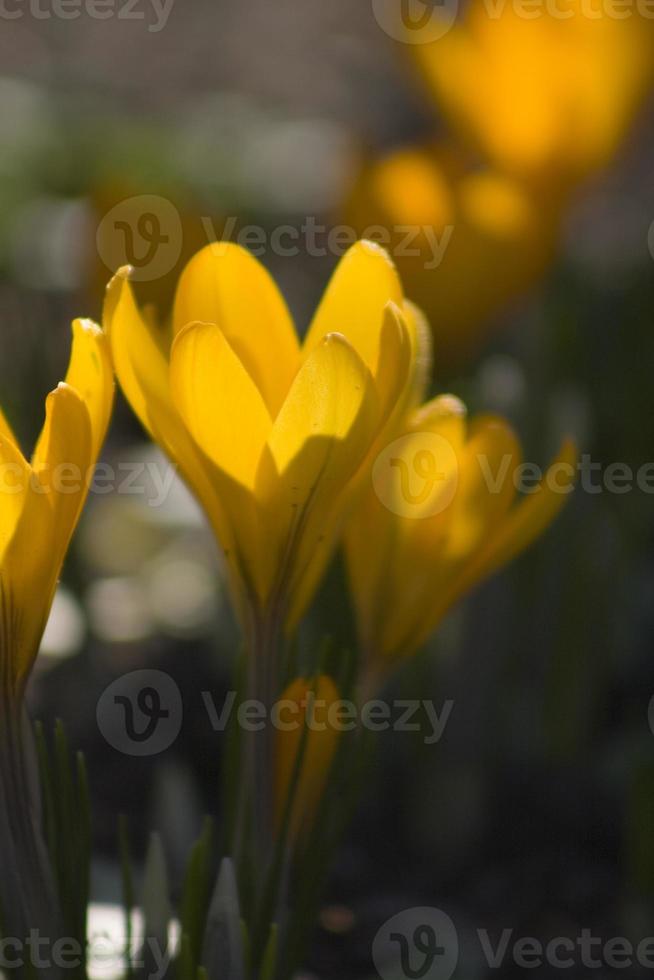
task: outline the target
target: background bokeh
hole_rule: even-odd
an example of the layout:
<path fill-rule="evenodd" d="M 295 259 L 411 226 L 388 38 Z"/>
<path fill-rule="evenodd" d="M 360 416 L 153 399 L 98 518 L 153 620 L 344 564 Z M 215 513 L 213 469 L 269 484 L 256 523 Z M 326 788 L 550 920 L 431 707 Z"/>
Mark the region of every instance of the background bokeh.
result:
<path fill-rule="evenodd" d="M 391 685 L 391 695 L 455 702 L 442 742 L 426 747 L 418 734 L 384 734 L 361 810 L 339 853 L 307 968 L 322 980 L 371 977 L 371 941 L 383 921 L 402 909 L 431 904 L 448 911 L 460 933 L 462 978 L 487 976 L 473 932 L 511 928 L 517 936 L 626 935 L 638 940 L 654 932 L 654 738 L 647 715 L 654 681 L 654 495 L 637 488 L 624 493 L 592 492 L 581 485 L 561 517 L 532 551 L 454 610 L 422 656 L 406 664 Z M 0 29 L 0 391 L 3 406 L 28 448 L 40 424 L 44 394 L 64 375 L 72 316 L 99 316 L 114 243 L 97 232 L 113 207 L 129 222 L 131 200 L 145 194 L 166 198 L 180 216 L 178 260 L 166 275 L 140 284 L 143 299 L 165 308 L 183 259 L 225 227 L 300 225 L 308 215 L 327 225 L 353 220 L 352 196 L 372 160 L 402 148 L 447 139 L 448 127 L 419 78 L 409 51 L 382 29 L 369 2 L 175 0 L 166 25 L 156 32 L 157 13 L 145 0 L 135 9 L 144 19 L 45 18 L 45 0 Z M 95 899 L 117 898 L 116 831 L 118 813 L 129 814 L 135 849 L 142 854 L 148 828 L 160 828 L 174 869 L 179 873 L 205 811 L 220 815 L 221 738 L 213 732 L 198 692 L 223 697 L 239 640 L 225 591 L 220 557 L 199 509 L 178 482 L 159 500 L 170 470 L 120 398 L 103 458 L 121 478 L 114 493 L 92 493 L 65 570 L 31 692 L 33 713 L 50 723 L 59 716 L 90 763 L 96 834 Z M 436 359 L 438 382 L 463 397 L 472 411 L 498 410 L 510 417 L 524 441 L 526 459 L 545 465 L 563 432 L 570 430 L 601 473 L 616 461 L 638 469 L 653 460 L 654 116 L 646 99 L 613 160 L 574 189 L 566 203 L 560 235 L 540 276 L 491 316 L 494 325 L 462 363 Z M 186 708 L 180 740 L 155 759 L 125 758 L 105 742 L 96 724 L 96 702 L 112 679 L 143 666 L 164 670 L 178 682 Z M 277 254 L 269 247 L 263 255 L 303 329 L 337 257 Z M 327 633 L 352 643 L 352 618 L 338 560 L 303 629 L 302 643 L 315 644 Z M 463 272 L 460 289 L 476 289 L 473 270 Z M 511 964 L 501 971 L 507 979 L 524 972 Z M 494 273 L 509 278 L 513 258 Z"/>

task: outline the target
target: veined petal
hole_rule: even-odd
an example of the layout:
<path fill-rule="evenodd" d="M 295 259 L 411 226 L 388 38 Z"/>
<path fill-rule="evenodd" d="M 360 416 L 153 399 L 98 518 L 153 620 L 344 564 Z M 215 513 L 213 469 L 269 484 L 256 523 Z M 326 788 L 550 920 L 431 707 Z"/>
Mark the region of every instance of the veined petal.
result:
<path fill-rule="evenodd" d="M 268 272 L 248 251 L 233 243 L 222 242 L 209 245 L 196 254 L 186 266 L 179 280 L 173 312 L 173 326 L 175 334 L 192 322 L 213 323 L 219 327 L 261 394 L 272 417 L 276 416 L 299 366 L 299 347 L 294 325 L 284 300 Z"/>
<path fill-rule="evenodd" d="M 371 467 L 381 449 L 388 430 L 393 429 L 408 400 L 407 396 L 411 386 L 414 343 L 402 312 L 390 301 L 385 310 L 380 347 L 378 370 L 375 387 L 380 408 L 375 438 L 345 493 L 330 517 L 325 512 L 321 540 L 304 571 L 296 590 L 288 617 L 287 627 L 290 631 L 295 627 L 322 578 L 334 548 L 325 546 L 325 542 L 335 542 L 340 540 L 343 527 L 358 498 L 364 494 Z"/>
<path fill-rule="evenodd" d="M 271 430 L 271 419 L 259 390 L 220 329 L 214 323 L 194 323 L 187 326 L 176 336 L 171 353 L 170 377 L 173 399 L 196 442 L 207 456 L 222 470 L 245 487 L 253 490 L 257 469 L 265 443 Z"/>
<path fill-rule="evenodd" d="M 273 425 L 262 460 L 257 482 L 257 496 L 265 509 L 267 520 L 277 539 L 277 567 L 282 567 L 284 576 L 295 584 L 309 565 L 317 549 L 331 547 L 332 543 L 324 540 L 324 529 L 343 505 L 342 492 L 364 458 L 375 432 L 378 418 L 377 398 L 370 374 L 358 354 L 342 336 L 331 333 L 305 360 Z M 290 592 L 294 589 L 286 582 Z"/>
<path fill-rule="evenodd" d="M 377 373 L 385 311 L 389 301 L 402 309 L 403 293 L 397 272 L 387 252 L 369 241 L 360 241 L 350 248 L 338 264 L 312 322 L 303 345 L 304 357 L 308 356 L 329 333 L 336 331 L 344 335 L 367 365 L 375 377 Z"/>
<path fill-rule="evenodd" d="M 379 356 L 375 381 L 380 407 L 380 428 L 389 419 L 394 412 L 402 395 L 406 389 L 411 375 L 412 357 L 412 346 L 411 337 L 401 310 L 390 301 L 385 308 L 380 341 Z"/>

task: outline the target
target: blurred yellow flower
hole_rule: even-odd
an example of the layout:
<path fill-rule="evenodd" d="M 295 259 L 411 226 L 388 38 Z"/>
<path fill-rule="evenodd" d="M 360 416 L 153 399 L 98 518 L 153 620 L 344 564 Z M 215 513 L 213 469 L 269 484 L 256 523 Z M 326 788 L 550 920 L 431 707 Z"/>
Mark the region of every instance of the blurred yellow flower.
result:
<path fill-rule="evenodd" d="M 567 186 L 606 164 L 617 150 L 654 78 L 654 22 L 641 14 L 638 6 L 623 10 L 624 4 L 596 4 L 587 0 L 557 0 L 556 4 L 527 0 L 490 4 L 485 0 L 472 0 L 461 20 L 435 41 L 407 46 L 414 55 L 435 99 L 462 137 L 497 167 L 541 184 Z"/>
<path fill-rule="evenodd" d="M 72 352 L 65 380 L 47 396 L 45 422 L 30 463 L 26 460 L 4 415 L 0 411 L 0 467 L 2 471 L 0 491 L 0 667 L 2 674 L 0 689 L 15 698 L 21 694 L 35 658 L 50 609 L 62 563 L 88 491 L 94 467 L 107 429 L 113 403 L 113 375 L 106 339 L 98 326 L 86 319 L 73 322 Z"/>
<path fill-rule="evenodd" d="M 361 241 L 341 259 L 301 346 L 285 303 L 269 274 L 246 250 L 226 242 L 205 247 L 186 265 L 178 284 L 169 331 L 160 330 L 134 300 L 127 270 L 122 270 L 109 285 L 104 317 L 118 379 L 131 405 L 151 435 L 178 465 L 202 504 L 227 556 L 237 607 L 244 624 L 295 622 L 304 608 L 328 558 L 349 501 L 351 483 L 377 436 L 412 391 L 416 350 L 416 313 L 405 301 L 397 272 L 384 251 Z"/>
<path fill-rule="evenodd" d="M 493 319 L 508 305 L 522 296 L 539 280 L 553 257 L 559 226 L 560 209 L 552 199 L 547 205 L 516 179 L 492 169 L 470 170 L 465 161 L 449 148 L 426 146 L 399 150 L 363 168 L 350 199 L 348 213 L 358 231 L 364 234 L 377 223 L 388 229 L 410 229 L 410 237 L 396 235 L 393 257 L 408 295 L 427 313 L 434 337 L 438 372 L 455 370 L 473 354 L 494 325 Z"/>
<path fill-rule="evenodd" d="M 329 722 L 330 709 L 339 699 L 339 692 L 332 679 L 326 675 L 321 675 L 314 680 L 297 679 L 286 688 L 279 701 L 280 726 L 276 734 L 275 747 L 275 818 L 278 829 L 285 814 L 297 767 L 300 767 L 289 818 L 290 838 L 294 838 L 312 825 L 324 792 L 339 739 L 339 731 Z"/>
<path fill-rule="evenodd" d="M 507 563 L 540 535 L 562 508 L 576 476 L 576 449 L 570 441 L 564 442 L 559 456 L 541 480 L 522 466 L 520 445 L 509 425 L 501 418 L 486 416 L 475 418 L 468 428 L 464 405 L 452 395 L 438 397 L 410 414 L 396 438 L 378 458 L 372 473 L 372 485 L 346 527 L 345 546 L 349 577 L 363 651 L 373 672 L 421 647 L 451 606 L 480 581 Z M 524 480 L 525 497 L 516 503 L 516 492 Z"/>

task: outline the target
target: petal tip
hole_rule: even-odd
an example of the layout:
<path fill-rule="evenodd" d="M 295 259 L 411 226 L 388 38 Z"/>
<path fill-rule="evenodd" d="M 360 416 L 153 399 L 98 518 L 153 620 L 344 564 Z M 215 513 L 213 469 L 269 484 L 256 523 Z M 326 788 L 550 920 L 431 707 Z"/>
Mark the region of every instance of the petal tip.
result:
<path fill-rule="evenodd" d="M 370 256 L 384 259 L 390 267 L 394 269 L 395 265 L 388 250 L 378 243 L 369 239 L 360 239 L 354 247 L 364 252 Z"/>

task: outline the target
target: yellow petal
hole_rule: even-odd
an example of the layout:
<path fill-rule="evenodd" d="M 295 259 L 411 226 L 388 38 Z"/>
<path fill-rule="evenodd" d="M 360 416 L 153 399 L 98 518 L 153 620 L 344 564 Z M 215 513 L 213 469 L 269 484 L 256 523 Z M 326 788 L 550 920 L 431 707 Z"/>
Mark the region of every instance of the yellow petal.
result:
<path fill-rule="evenodd" d="M 109 341 L 114 368 L 124 393 L 144 427 L 153 435 L 152 407 L 164 404 L 171 405 L 168 377 L 168 364 L 158 338 L 154 336 L 135 301 L 129 281 L 129 267 L 119 270 L 107 287 L 103 316 L 103 326 Z M 180 421 L 179 430 L 184 431 Z"/>
<path fill-rule="evenodd" d="M 538 491 L 520 500 L 503 518 L 492 523 L 486 538 L 467 560 L 459 565 L 451 575 L 446 587 L 435 593 L 435 601 L 429 626 L 420 637 L 421 643 L 452 605 L 473 588 L 482 580 L 501 568 L 537 539 L 555 518 L 565 503 L 576 476 L 575 464 L 577 455 L 576 446 L 568 439 L 563 445 L 557 460 L 552 464 Z"/>
<path fill-rule="evenodd" d="M 413 366 L 413 371 L 409 401 L 409 407 L 415 407 L 422 403 L 427 393 L 431 382 L 433 366 L 433 350 L 432 333 L 429 322 L 422 310 L 410 301 L 405 300 L 403 310 L 405 320 L 409 326 L 410 334 L 414 339 Z"/>
<path fill-rule="evenodd" d="M 376 377 L 385 310 L 390 301 L 401 309 L 403 304 L 403 293 L 397 272 L 387 252 L 371 242 L 360 241 L 349 249 L 336 268 L 307 334 L 303 347 L 304 356 L 308 356 L 329 333 L 336 331 L 345 336 Z"/>
<path fill-rule="evenodd" d="M 4 432 L 0 432 L 0 566 L 5 551 L 14 533 L 24 506 L 28 487 L 31 476 L 31 469 L 13 439 L 5 436 Z"/>
<path fill-rule="evenodd" d="M 513 472 L 520 459 L 519 445 L 510 427 L 498 418 L 479 418 L 472 427 L 470 439 L 465 442 L 465 413 L 460 401 L 445 395 L 424 407 L 412 420 L 413 433 L 403 444 L 401 453 L 406 486 L 400 487 L 395 503 L 391 500 L 393 514 L 385 518 L 386 553 L 374 559 L 384 570 L 377 580 L 365 607 L 369 633 L 374 639 L 373 655 L 391 659 L 411 653 L 425 640 L 434 627 L 441 610 L 441 596 L 448 592 L 452 580 L 505 514 L 514 496 Z M 429 454 L 432 463 L 426 470 L 419 466 L 420 454 Z M 360 557 L 358 570 L 354 556 L 355 575 L 366 576 Z M 383 541 L 384 531 L 368 529 L 370 534 Z M 497 486 L 489 490 L 489 480 L 497 478 Z M 420 493 L 423 486 L 429 493 Z"/>
<path fill-rule="evenodd" d="M 14 445 L 10 464 L 6 449 L 12 445 L 5 438 L 3 458 L 15 474 L 20 471 L 21 494 L 1 493 L 2 527 L 0 533 L 2 623 L 15 681 L 26 678 L 36 653 L 49 612 L 63 561 L 91 482 L 93 465 L 108 423 L 112 403 L 113 377 L 103 337 L 98 327 L 78 322 L 74 330 L 74 340 L 68 377 L 73 377 L 80 390 L 63 381 L 46 399 L 46 418 L 33 458 L 33 467 L 28 466 Z M 92 432 L 91 413 L 96 424 Z"/>
<path fill-rule="evenodd" d="M 206 246 L 190 260 L 180 277 L 173 312 L 173 326 L 176 333 L 192 322 L 214 323 L 219 327 L 259 390 L 272 416 L 276 416 L 299 366 L 299 347 L 293 323 L 283 298 L 267 271 L 248 251 L 232 243 L 222 242 Z"/>
<path fill-rule="evenodd" d="M 232 574 L 240 575 L 233 530 L 227 518 L 215 484 L 210 463 L 200 451 L 173 403 L 169 384 L 169 365 L 159 340 L 143 317 L 135 302 L 128 279 L 129 270 L 123 269 L 115 276 L 108 287 L 104 315 L 104 327 L 109 339 L 114 368 L 124 393 L 141 422 L 153 438 L 179 467 L 183 476 L 198 497 L 229 559 L 229 567 Z M 234 593 L 237 598 L 240 591 L 235 587 Z"/>
<path fill-rule="evenodd" d="M 358 355 L 342 336 L 331 333 L 306 359 L 272 428 L 263 457 L 257 484 L 257 495 L 265 509 L 268 524 L 277 534 L 277 566 L 281 568 L 286 587 L 291 593 L 317 552 L 334 545 L 324 537 L 324 528 L 344 506 L 342 492 L 364 458 L 374 435 L 378 418 L 377 399 L 370 374 Z"/>
<path fill-rule="evenodd" d="M 93 457 L 93 438 L 89 413 L 85 403 L 75 389 L 62 382 L 46 398 L 46 418 L 33 460 L 33 469 L 52 511 L 56 542 L 55 553 L 48 556 L 50 564 L 56 567 L 55 581 L 84 502 L 92 477 Z"/>
<path fill-rule="evenodd" d="M 176 336 L 171 353 L 170 376 L 173 400 L 195 440 L 203 451 L 219 468 L 247 488 L 254 489 L 255 477 L 264 445 L 271 429 L 271 420 L 261 394 L 219 327 L 211 323 L 194 323 L 187 326 Z"/>
<path fill-rule="evenodd" d="M 73 338 L 70 362 L 65 379 L 67 384 L 78 392 L 85 404 L 91 421 L 92 441 L 92 455 L 94 459 L 98 458 L 105 436 L 112 410 L 114 389 L 113 370 L 110 357 L 108 341 L 100 327 L 92 321 L 84 319 L 76 319 L 72 326 Z"/>
<path fill-rule="evenodd" d="M 17 447 L 0 436 L 0 464 L 2 468 L 2 489 L 0 493 L 0 665 L 8 682 L 17 688 L 26 677 L 34 660 L 49 611 L 59 567 L 54 545 L 55 522 L 47 495 L 38 491 L 40 484 Z"/>
<path fill-rule="evenodd" d="M 380 341 L 379 357 L 375 379 L 380 408 L 379 423 L 381 427 L 399 407 L 398 403 L 406 389 L 410 379 L 412 363 L 412 344 L 410 335 L 401 310 L 390 301 L 385 308 Z"/>
<path fill-rule="evenodd" d="M 572 440 L 567 439 L 563 443 L 556 460 L 552 463 L 538 491 L 521 499 L 497 528 L 495 533 L 466 569 L 464 578 L 457 584 L 457 591 L 466 590 L 482 577 L 488 576 L 502 567 L 527 548 L 542 534 L 562 509 L 572 491 L 576 478 L 577 447 Z"/>
<path fill-rule="evenodd" d="M 362 503 L 348 526 L 347 539 L 347 557 L 362 639 L 369 653 L 376 656 L 397 656 L 403 653 L 432 600 L 431 583 L 434 567 L 440 561 L 459 485 L 461 461 L 466 431 L 465 407 L 456 397 L 444 395 L 433 400 L 411 416 L 408 431 L 391 443 L 380 457 L 373 471 L 373 491 Z"/>
<path fill-rule="evenodd" d="M 508 510 L 516 494 L 513 476 L 522 459 L 520 445 L 511 427 L 502 418 L 488 417 L 478 417 L 471 426 L 470 439 L 460 459 L 458 489 L 452 503 L 450 525 L 445 546 L 445 557 L 449 560 L 456 560 L 471 553 Z"/>
<path fill-rule="evenodd" d="M 330 723 L 329 708 L 340 699 L 338 690 L 329 675 L 321 675 L 313 681 L 297 678 L 283 693 L 278 703 L 280 726 L 277 733 L 275 751 L 275 800 L 276 822 L 278 830 L 285 813 L 297 766 L 301 765 L 290 815 L 290 835 L 293 839 L 299 832 L 308 830 L 314 819 L 323 796 L 338 743 L 339 731 Z"/>
<path fill-rule="evenodd" d="M 1 408 L 0 410 L 0 435 L 9 441 L 15 446 L 18 446 L 18 442 Z"/>
<path fill-rule="evenodd" d="M 456 466 L 465 435 L 465 406 L 451 395 L 442 395 L 413 414 L 394 440 L 380 450 L 368 484 L 368 490 L 348 522 L 345 537 L 345 549 L 350 585 L 354 599 L 362 646 L 372 656 L 382 656 L 386 653 L 385 638 L 404 629 L 404 608 L 408 599 L 420 584 L 425 571 L 417 553 L 425 530 L 424 521 L 415 519 L 416 512 L 424 512 L 426 507 L 438 508 L 438 495 L 448 489 L 449 481 L 445 479 L 447 472 Z M 415 470 L 417 454 L 426 452 L 434 455 L 433 469 L 438 472 L 439 482 L 428 487 Z M 412 493 L 419 494 L 425 487 L 430 490 L 421 504 L 406 497 Z M 393 625 L 393 620 L 403 620 L 399 625 Z M 404 484 L 408 476 L 408 489 Z"/>

